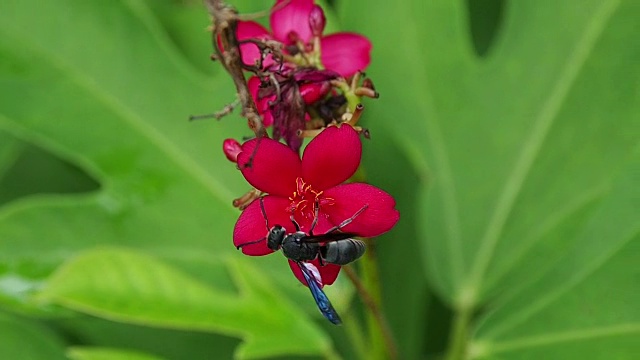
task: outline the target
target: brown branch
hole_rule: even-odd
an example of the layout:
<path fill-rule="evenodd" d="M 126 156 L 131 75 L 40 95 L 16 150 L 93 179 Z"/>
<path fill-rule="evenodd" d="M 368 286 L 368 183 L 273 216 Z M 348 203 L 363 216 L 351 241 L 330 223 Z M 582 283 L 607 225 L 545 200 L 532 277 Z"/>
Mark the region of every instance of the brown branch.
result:
<path fill-rule="evenodd" d="M 225 69 L 230 75 L 234 82 L 240 102 L 242 105 L 242 111 L 241 115 L 247 118 L 249 127 L 255 134 L 259 138 L 268 136 L 259 113 L 256 105 L 249 91 L 243 70 L 243 65 L 240 47 L 236 34 L 237 27 L 239 18 L 236 10 L 221 0 L 205 0 L 206 7 L 213 18 L 212 42 L 216 53 L 216 58 L 220 60 Z M 218 39 L 220 40 L 222 49 L 218 46 Z"/>

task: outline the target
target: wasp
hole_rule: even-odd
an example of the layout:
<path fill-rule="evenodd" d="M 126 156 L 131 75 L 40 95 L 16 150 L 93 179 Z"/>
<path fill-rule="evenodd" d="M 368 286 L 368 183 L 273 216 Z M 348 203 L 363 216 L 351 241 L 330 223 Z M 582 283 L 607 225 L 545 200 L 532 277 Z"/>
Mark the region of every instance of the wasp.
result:
<path fill-rule="evenodd" d="M 268 222 L 262 196 L 260 200 L 261 210 L 266 222 L 267 235 L 261 239 L 240 245 L 238 248 L 266 240 L 268 248 L 274 251 L 282 250 L 284 256 L 293 261 L 298 265 L 316 303 L 322 314 L 331 322 L 337 325 L 341 324 L 341 320 L 322 288 L 322 280 L 319 272 L 315 265 L 308 262 L 318 258 L 321 265 L 325 262 L 340 265 L 345 265 L 358 259 L 364 254 L 366 247 L 363 241 L 353 238 L 358 235 L 353 233 L 341 232 L 340 230 L 349 224 L 358 216 L 367 209 L 369 205 L 365 205 L 350 217 L 322 234 L 312 234 L 317 223 L 319 214 L 319 206 L 317 201 L 314 206 L 315 216 L 308 233 L 302 231 L 299 225 L 292 215 L 290 218 L 296 230 L 292 233 L 288 233 L 282 225 L 275 225 L 269 229 Z"/>

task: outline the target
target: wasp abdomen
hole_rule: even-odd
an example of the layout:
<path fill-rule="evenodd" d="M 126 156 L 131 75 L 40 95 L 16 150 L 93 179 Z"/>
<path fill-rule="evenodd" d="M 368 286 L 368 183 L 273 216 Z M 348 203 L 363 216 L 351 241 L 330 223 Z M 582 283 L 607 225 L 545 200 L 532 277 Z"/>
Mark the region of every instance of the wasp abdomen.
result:
<path fill-rule="evenodd" d="M 329 263 L 340 265 L 345 265 L 358 259 L 364 254 L 366 247 L 363 241 L 355 239 L 347 239 L 338 241 L 326 243 L 320 250 L 322 259 Z"/>

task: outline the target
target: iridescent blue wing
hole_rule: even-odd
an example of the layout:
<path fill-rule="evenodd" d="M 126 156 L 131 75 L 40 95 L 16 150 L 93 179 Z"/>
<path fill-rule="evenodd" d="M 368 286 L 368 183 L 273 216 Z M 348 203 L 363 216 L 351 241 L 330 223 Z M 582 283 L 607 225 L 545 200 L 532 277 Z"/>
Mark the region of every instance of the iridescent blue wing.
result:
<path fill-rule="evenodd" d="M 330 301 L 320 286 L 313 271 L 309 268 L 307 266 L 313 267 L 315 265 L 301 262 L 296 262 L 300 268 L 316 303 L 322 314 L 333 324 L 340 325 L 342 322 L 338 314 L 333 307 Z"/>

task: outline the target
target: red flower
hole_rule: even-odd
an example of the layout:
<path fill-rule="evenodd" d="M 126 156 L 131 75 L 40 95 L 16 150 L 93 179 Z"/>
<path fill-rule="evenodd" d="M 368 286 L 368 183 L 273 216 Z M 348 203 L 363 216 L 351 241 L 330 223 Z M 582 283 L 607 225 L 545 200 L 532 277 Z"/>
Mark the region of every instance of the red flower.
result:
<path fill-rule="evenodd" d="M 351 217 L 365 206 L 364 211 L 341 230 L 365 237 L 375 237 L 390 230 L 400 218 L 395 206 L 395 200 L 389 194 L 374 186 L 362 183 L 341 184 L 357 171 L 361 158 L 362 146 L 357 132 L 350 126 L 328 127 L 312 140 L 305 149 L 302 159 L 290 148 L 270 138 L 254 139 L 242 144 L 242 151 L 238 156 L 238 164 L 246 180 L 256 188 L 268 194 L 263 199 L 267 220 L 262 213 L 259 201 L 255 201 L 244 210 L 235 225 L 233 238 L 235 247 L 241 246 L 244 254 L 258 256 L 272 253 L 265 240 L 245 245 L 265 237 L 269 228 L 277 224 L 282 226 L 290 233 L 296 230 L 290 219 L 292 214 L 304 232 L 308 232 L 314 219 L 314 203 L 319 203 L 319 214 L 314 234 L 321 234 Z M 330 263 L 320 266 L 315 259 L 314 264 L 318 267 L 324 284 L 333 284 L 341 267 Z M 292 263 L 292 268 L 299 281 L 306 284 L 297 266 Z"/>
<path fill-rule="evenodd" d="M 309 48 L 313 38 L 312 25 L 316 33 L 322 30 L 324 15 L 318 13 L 320 8 L 315 5 L 313 0 L 278 0 L 274 6 L 270 18 L 271 33 L 261 25 L 252 21 L 242 21 L 238 22 L 237 34 L 238 40 L 257 39 L 263 40 L 270 39 L 279 41 L 285 45 L 295 45 L 299 42 Z M 357 72 L 365 69 L 370 63 L 370 54 L 372 46 L 369 40 L 360 34 L 345 32 L 341 32 L 320 37 L 320 58 L 322 67 L 339 73 L 345 78 L 353 75 Z M 241 47 L 243 62 L 249 65 L 254 65 L 260 56 L 260 51 L 255 44 L 245 43 Z M 273 63 L 269 56 L 263 65 L 267 66 Z M 284 1 L 288 1 L 283 7 L 279 5 Z"/>

